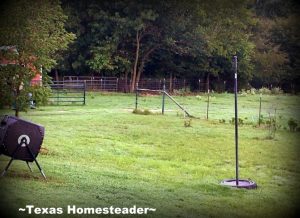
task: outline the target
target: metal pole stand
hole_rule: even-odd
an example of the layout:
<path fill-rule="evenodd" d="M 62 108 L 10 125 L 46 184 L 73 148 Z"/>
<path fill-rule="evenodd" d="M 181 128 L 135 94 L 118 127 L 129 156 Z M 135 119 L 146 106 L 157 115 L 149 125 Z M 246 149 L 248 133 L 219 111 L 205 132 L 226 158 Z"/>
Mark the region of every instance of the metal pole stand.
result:
<path fill-rule="evenodd" d="M 242 179 L 239 178 L 239 172 L 238 153 L 238 114 L 237 95 L 237 56 L 234 56 L 233 58 L 234 70 L 234 79 L 235 83 L 234 84 L 235 104 L 235 152 L 236 172 L 236 178 L 234 179 L 226 179 L 221 182 L 221 185 L 240 188 L 252 189 L 257 188 L 257 184 L 254 182 L 250 180 Z"/>
<path fill-rule="evenodd" d="M 21 147 L 21 144 L 19 144 L 14 151 L 12 155 L 10 160 L 4 170 L 2 171 L 1 176 L 1 177 L 5 175 L 9 168 L 11 164 L 15 159 L 14 157 L 15 155 Z M 41 167 L 33 154 L 31 150 L 27 144 L 25 144 L 25 145 L 33 160 L 36 164 L 40 172 L 44 178 L 46 180 L 47 180 L 45 175 Z M 29 164 L 28 161 L 26 161 L 27 165 L 29 168 L 31 172 L 33 172 L 32 169 Z"/>

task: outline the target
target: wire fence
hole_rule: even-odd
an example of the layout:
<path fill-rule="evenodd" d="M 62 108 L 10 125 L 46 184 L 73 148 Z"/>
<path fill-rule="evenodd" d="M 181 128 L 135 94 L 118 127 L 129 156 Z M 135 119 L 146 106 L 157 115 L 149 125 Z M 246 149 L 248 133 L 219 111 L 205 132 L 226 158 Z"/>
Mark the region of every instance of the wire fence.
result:
<path fill-rule="evenodd" d="M 79 82 L 86 81 L 86 90 L 91 91 L 98 91 L 119 92 L 127 92 L 129 89 L 131 83 L 130 79 L 126 80 L 125 78 L 111 77 L 84 76 L 64 76 L 62 82 L 72 82 L 74 83 Z M 162 90 L 165 82 L 166 91 L 170 92 L 174 92 L 174 90 L 178 90 L 189 91 L 191 90 L 201 92 L 205 92 L 207 89 L 207 84 L 199 79 L 197 80 L 179 79 L 176 78 L 170 79 L 148 78 L 144 78 L 139 80 L 138 86 L 139 88 L 155 90 Z"/>

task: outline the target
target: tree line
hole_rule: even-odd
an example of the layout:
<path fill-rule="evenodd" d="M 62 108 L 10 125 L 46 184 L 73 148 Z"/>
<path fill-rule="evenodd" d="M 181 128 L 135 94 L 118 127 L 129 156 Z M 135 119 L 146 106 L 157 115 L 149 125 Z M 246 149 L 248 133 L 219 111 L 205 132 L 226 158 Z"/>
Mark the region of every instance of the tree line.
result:
<path fill-rule="evenodd" d="M 130 84 L 127 91 L 132 92 L 141 78 L 151 77 L 171 79 L 184 78 L 196 81 L 200 78 L 217 90 L 225 82 L 231 88 L 233 83 L 232 66 L 232 56 L 237 54 L 239 63 L 239 88 L 270 86 L 279 86 L 288 91 L 299 91 L 299 31 L 298 18 L 299 4 L 294 0 L 170 0 L 164 1 L 152 0 L 42 0 L 12 0 L 0 2 L 0 106 L 14 104 L 17 109 L 25 108 L 29 91 L 38 102 L 44 102 L 49 92 L 45 86 L 32 86 L 29 81 L 34 77 L 37 69 L 43 69 L 43 84 L 49 83 L 49 74 L 53 77 L 67 75 L 117 76 L 125 78 Z"/>
<path fill-rule="evenodd" d="M 132 92 L 141 77 L 179 78 L 196 79 L 201 78 L 213 84 L 213 88 L 218 88 L 225 80 L 230 87 L 232 80 L 232 56 L 237 54 L 239 61 L 239 79 L 241 88 L 268 86 L 279 86 L 287 90 L 298 89 L 297 85 L 299 81 L 298 47 L 299 31 L 297 23 L 299 4 L 295 0 L 212 0 L 208 1 L 194 0 L 181 1 L 177 0 L 162 1 L 154 0 L 121 0 L 109 1 L 105 0 L 75 1 L 62 0 L 62 6 L 68 18 L 66 29 L 76 35 L 76 40 L 70 46 L 64 57 L 56 68 L 58 74 L 119 76 L 130 80 L 130 91 Z"/>

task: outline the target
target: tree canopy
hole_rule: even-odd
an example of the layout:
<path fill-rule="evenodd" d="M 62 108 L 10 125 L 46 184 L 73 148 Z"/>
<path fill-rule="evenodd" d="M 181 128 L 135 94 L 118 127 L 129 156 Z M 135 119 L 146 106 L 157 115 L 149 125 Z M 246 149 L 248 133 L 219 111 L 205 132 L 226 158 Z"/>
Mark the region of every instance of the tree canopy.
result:
<path fill-rule="evenodd" d="M 43 100 L 42 96 L 47 95 L 45 86 L 31 86 L 30 81 L 42 68 L 47 71 L 51 70 L 56 65 L 60 55 L 60 51 L 66 49 L 68 44 L 75 39 L 75 35 L 66 31 L 64 24 L 67 18 L 62 9 L 59 1 L 55 0 L 36 1 L 34 0 L 14 0 L 12 1 L 2 2 L 0 17 L 0 46 L 13 46 L 15 49 L 14 53 L 6 49 L 1 49 L 1 61 L 5 60 L 9 64 L 1 65 L 0 68 L 1 72 L 0 77 L 1 95 L 0 104 L 5 105 L 14 105 L 17 116 L 19 110 L 25 109 L 28 105 L 28 93 L 36 94 L 35 98 L 40 104 Z M 48 78 L 45 73 L 42 78 Z"/>
<path fill-rule="evenodd" d="M 298 58 L 294 58 L 298 31 L 293 21 L 295 21 L 297 3 L 291 0 L 287 1 L 279 0 L 274 1 L 268 0 L 251 1 L 245 0 L 218 0 L 202 1 L 198 0 L 184 1 L 142 1 L 138 0 L 108 1 L 73 1 L 63 0 L 63 7 L 69 16 L 68 29 L 77 34 L 77 40 L 71 47 L 67 56 L 59 69 L 63 72 L 80 75 L 85 74 L 115 75 L 127 77 L 131 80 L 131 92 L 136 84 L 143 75 L 155 77 L 160 76 L 173 76 L 189 78 L 199 77 L 208 79 L 212 77 L 216 83 L 226 80 L 231 80 L 231 59 L 234 54 L 239 56 L 239 74 L 243 87 L 252 82 L 256 85 L 278 85 L 283 81 L 289 82 L 291 77 L 300 79 L 297 72 Z M 287 33 L 292 33 L 288 37 Z"/>
<path fill-rule="evenodd" d="M 232 85 L 232 56 L 237 54 L 239 62 L 239 74 L 240 88 L 268 86 L 280 86 L 288 90 L 293 83 L 296 87 L 300 78 L 299 71 L 299 56 L 298 52 L 299 28 L 297 24 L 299 4 L 293 0 L 211 0 L 169 1 L 147 0 L 90 0 L 86 1 L 78 0 L 62 0 L 62 9 L 58 1 L 34 1 L 28 4 L 25 0 L 14 1 L 15 7 L 6 7 L 2 14 L 1 23 L 2 28 L 1 45 L 18 45 L 19 50 L 40 57 L 34 62 L 37 66 L 41 64 L 48 69 L 55 69 L 62 75 L 87 75 L 116 76 L 123 77 L 130 82 L 129 91 L 133 91 L 141 78 L 146 77 L 173 77 L 193 79 L 201 78 L 212 84 L 212 88 L 217 89 L 218 84 L 228 81 L 227 85 Z M 19 18 L 8 20 L 12 13 L 20 14 Z M 77 39 L 63 52 L 57 52 L 67 48 L 67 44 L 74 39 L 75 34 Z M 12 37 L 22 34 L 26 37 Z M 29 8 L 24 12 L 23 7 Z"/>

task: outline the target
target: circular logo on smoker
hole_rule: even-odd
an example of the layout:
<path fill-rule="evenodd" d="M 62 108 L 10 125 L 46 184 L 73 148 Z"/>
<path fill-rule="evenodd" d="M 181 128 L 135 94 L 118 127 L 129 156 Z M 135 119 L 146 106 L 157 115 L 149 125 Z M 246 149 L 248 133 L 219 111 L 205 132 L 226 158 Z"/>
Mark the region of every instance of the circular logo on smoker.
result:
<path fill-rule="evenodd" d="M 24 147 L 30 143 L 30 139 L 28 135 L 21 135 L 18 139 L 18 144 L 22 146 L 20 147 Z"/>

